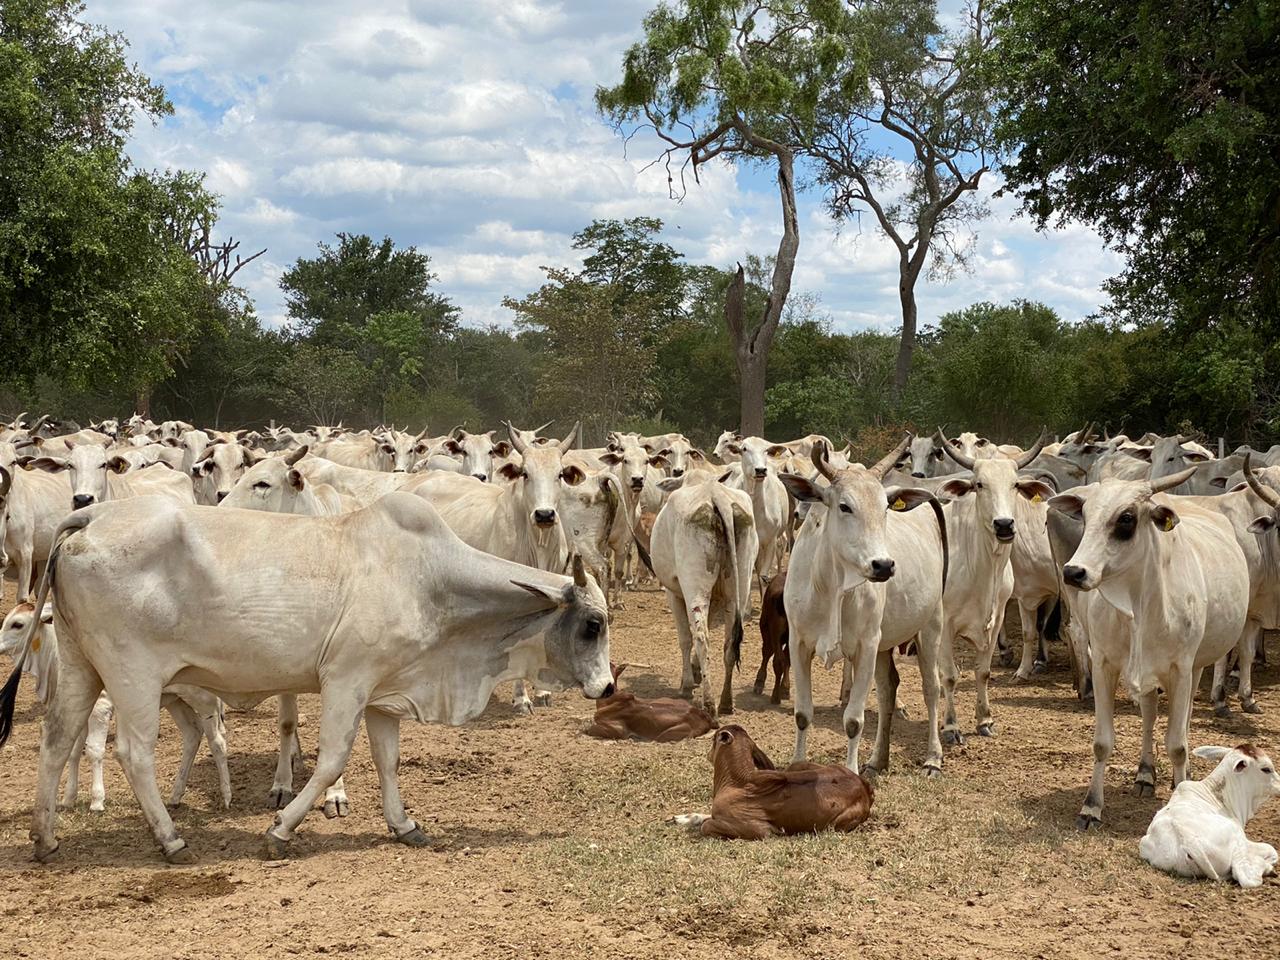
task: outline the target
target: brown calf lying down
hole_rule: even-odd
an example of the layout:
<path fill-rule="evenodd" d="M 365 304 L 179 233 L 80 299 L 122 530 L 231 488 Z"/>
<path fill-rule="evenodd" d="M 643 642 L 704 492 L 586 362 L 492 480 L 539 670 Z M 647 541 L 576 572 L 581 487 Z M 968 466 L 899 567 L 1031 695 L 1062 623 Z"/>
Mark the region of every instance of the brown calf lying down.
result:
<path fill-rule="evenodd" d="M 732 839 L 761 839 L 772 835 L 808 833 L 825 830 L 852 831 L 867 819 L 875 795 L 871 785 L 844 766 L 797 763 L 778 771 L 741 726 L 731 725 L 721 728 L 713 738 L 710 756 L 714 769 L 712 811 L 710 816 L 695 814 L 675 818 L 680 825 L 699 828 L 704 836 Z"/>
<path fill-rule="evenodd" d="M 606 739 L 637 739 L 661 742 L 672 742 L 700 736 L 716 728 L 717 724 L 709 715 L 686 700 L 669 698 L 643 699 L 629 692 L 619 690 L 611 696 L 597 700 L 594 723 L 584 731 L 590 736 Z M 612 667 L 616 688 L 618 677 L 625 668 L 626 664 Z"/>
<path fill-rule="evenodd" d="M 756 694 L 762 694 L 767 678 L 768 663 L 772 658 L 775 680 L 771 698 L 772 704 L 778 704 L 789 695 L 789 672 L 788 623 L 784 603 L 784 595 L 787 573 L 785 569 L 769 582 L 761 601 L 760 626 L 762 641 L 762 661 L 755 680 L 754 689 Z"/>

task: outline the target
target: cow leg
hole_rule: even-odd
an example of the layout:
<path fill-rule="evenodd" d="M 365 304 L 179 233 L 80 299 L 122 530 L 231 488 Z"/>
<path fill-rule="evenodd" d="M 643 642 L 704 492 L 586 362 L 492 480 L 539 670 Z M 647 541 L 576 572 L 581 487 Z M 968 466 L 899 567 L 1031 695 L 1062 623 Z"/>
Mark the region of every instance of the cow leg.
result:
<path fill-rule="evenodd" d="M 211 709 L 198 710 L 198 716 L 218 774 L 220 794 L 225 809 L 230 809 L 232 796 L 222 703 L 210 695 Z"/>
<path fill-rule="evenodd" d="M 311 777 L 285 809 L 278 812 L 275 823 L 265 834 L 268 859 L 281 859 L 287 856 L 288 845 L 296 829 L 317 802 L 322 792 L 341 777 L 358 732 L 365 699 L 363 691 L 330 691 L 327 696 L 322 688 L 322 703 L 317 760 Z"/>
<path fill-rule="evenodd" d="M 178 807 L 181 803 L 195 758 L 198 752 L 202 735 L 199 721 L 194 711 L 186 702 L 170 694 L 162 699 L 163 705 L 169 712 L 179 730 L 183 742 L 182 755 L 177 774 L 173 783 L 169 803 L 171 807 Z"/>
<path fill-rule="evenodd" d="M 276 768 L 272 785 L 268 797 L 268 806 L 273 809 L 282 809 L 293 799 L 293 765 L 298 721 L 296 696 L 290 694 L 278 696 L 278 728 L 279 742 Z"/>
<path fill-rule="evenodd" d="M 1114 747 L 1114 699 L 1119 677 L 1119 666 L 1094 656 L 1092 663 L 1095 720 L 1094 743 L 1094 767 L 1090 787 L 1076 824 L 1079 830 L 1085 831 L 1095 826 L 1100 826 L 1104 800 L 1104 787 L 1106 764 Z"/>
<path fill-rule="evenodd" d="M 196 858 L 178 833 L 158 788 L 155 772 L 155 750 L 158 737 L 160 689 L 139 689 L 136 683 L 128 700 L 115 700 L 117 733 L 116 738 L 117 755 L 147 821 L 167 860 L 172 863 L 191 863 Z"/>
<path fill-rule="evenodd" d="M 703 708 L 711 715 L 715 716 L 715 704 L 712 696 L 709 675 L 708 646 L 708 625 L 707 600 L 702 599 L 687 610 L 693 645 L 692 657 L 695 668 L 700 670 L 699 684 Z"/>
<path fill-rule="evenodd" d="M 719 713 L 730 715 L 734 712 L 733 695 L 733 674 L 741 659 L 741 637 L 735 638 L 735 619 L 732 612 L 732 599 L 730 601 L 724 615 L 724 647 L 723 652 L 724 678 L 719 705 Z"/>
<path fill-rule="evenodd" d="M 779 704 L 789 696 L 789 660 L 788 649 L 789 637 L 788 632 L 784 631 L 774 652 L 773 659 L 773 667 L 775 680 L 773 692 L 770 699 L 772 704 Z"/>
<path fill-rule="evenodd" d="M 1041 640 L 1038 622 L 1038 609 L 1035 605 L 1028 606 L 1030 601 L 1018 600 L 1018 606 L 1023 637 L 1021 661 L 1014 675 L 1015 682 L 1024 682 L 1030 679 L 1034 671 L 1037 657 L 1040 651 Z"/>
<path fill-rule="evenodd" d="M 1215 716 L 1219 718 L 1227 718 L 1231 716 L 1231 712 L 1227 699 L 1226 684 L 1231 656 L 1234 650 L 1226 654 L 1214 663 L 1211 697 Z M 1237 649 L 1243 646 L 1243 638 L 1239 644 Z M 1193 688 L 1193 699 L 1197 690 Z"/>
<path fill-rule="evenodd" d="M 771 643 L 771 636 L 762 630 L 762 659 L 753 684 L 753 690 L 756 695 L 762 695 L 768 676 L 768 666 L 771 658 L 775 657 L 777 652 L 776 645 Z M 761 620 L 765 619 L 763 608 L 761 614 Z"/>
<path fill-rule="evenodd" d="M 839 697 L 839 705 L 842 710 L 846 708 L 850 699 L 853 682 L 853 665 L 850 660 L 846 659 L 842 661 L 842 668 L 841 687 Z"/>
<path fill-rule="evenodd" d="M 988 697 L 992 658 L 994 653 L 997 637 L 1003 629 L 1006 605 L 1000 605 L 994 618 L 984 646 L 978 648 L 975 669 L 975 682 L 976 690 L 975 709 L 976 731 L 979 735 L 989 737 L 994 736 L 994 722 Z"/>
<path fill-rule="evenodd" d="M 917 662 L 921 674 L 922 690 L 927 713 L 927 754 L 923 766 L 926 777 L 937 777 L 941 775 L 943 760 L 942 742 L 938 722 L 938 711 L 940 695 L 938 665 L 940 638 L 942 631 L 942 611 L 940 606 L 934 619 L 920 631 L 917 641 Z"/>
<path fill-rule="evenodd" d="M 1171 688 L 1168 692 L 1169 714 L 1166 735 L 1166 751 L 1173 769 L 1172 785 L 1176 788 L 1187 776 L 1189 725 L 1194 690 L 1192 673 L 1175 664 L 1171 673 Z"/>
<path fill-rule="evenodd" d="M 900 677 L 893 659 L 893 648 L 877 652 L 874 666 L 877 700 L 878 724 L 872 757 L 867 768 L 867 773 L 872 776 L 888 771 L 890 763 L 890 739 Z M 846 713 L 846 732 L 848 732 L 848 719 L 858 695 L 861 684 L 856 684 L 850 702 L 850 706 Z M 854 772 L 859 772 L 856 763 L 856 748 L 851 740 L 849 747 L 855 764 L 848 764 Z M 864 665 L 860 663 L 858 668 L 862 669 Z M 865 707 L 865 692 L 863 696 Z"/>
<path fill-rule="evenodd" d="M 1262 627 L 1259 621 L 1251 621 L 1246 624 L 1244 635 L 1241 640 L 1239 656 L 1239 681 L 1238 694 L 1243 712 L 1251 714 L 1261 714 L 1262 710 L 1257 704 L 1252 695 L 1252 673 L 1256 647 L 1262 643 Z"/>
<path fill-rule="evenodd" d="M 737 821 L 728 821 L 718 820 L 713 816 L 701 822 L 700 829 L 703 836 L 724 839 L 741 839 L 750 840 L 765 839 L 773 834 L 766 823 L 757 820 Z"/>
<path fill-rule="evenodd" d="M 81 729 L 74 743 L 68 762 L 66 774 L 66 780 L 60 805 L 60 809 L 67 810 L 74 809 L 78 792 L 79 767 L 84 750 L 87 731 L 87 727 Z"/>
<path fill-rule="evenodd" d="M 943 743 L 950 745 L 963 745 L 964 740 L 959 728 L 955 708 L 955 694 L 958 678 L 954 657 L 954 638 L 950 630 L 944 628 L 939 649 L 938 665 L 941 672 L 943 690 L 945 701 L 945 710 L 941 738 Z"/>
<path fill-rule="evenodd" d="M 796 728 L 796 737 L 793 762 L 802 762 L 806 758 L 808 730 L 813 718 L 813 703 L 811 677 L 813 649 L 808 647 L 800 637 L 793 636 L 789 645 L 791 669 L 795 684 L 795 697 L 793 705 L 793 711 Z"/>
<path fill-rule="evenodd" d="M 528 715 L 532 714 L 532 701 L 528 694 L 527 685 L 525 680 L 521 679 L 514 682 L 513 687 L 513 699 L 512 703 L 514 712 L 518 715 Z"/>
<path fill-rule="evenodd" d="M 85 745 L 90 761 L 92 774 L 90 812 L 102 812 L 105 808 L 104 761 L 106 752 L 106 743 L 112 710 L 112 703 L 104 693 L 98 699 L 91 713 Z"/>
<path fill-rule="evenodd" d="M 72 751 L 79 739 L 101 690 L 101 680 L 72 644 L 63 644 L 60 653 L 58 690 L 45 715 L 42 726 L 37 785 L 30 836 L 35 843 L 34 856 L 43 862 L 53 856 L 58 846 L 55 834 L 58 787 Z"/>
<path fill-rule="evenodd" d="M 682 696 L 691 697 L 696 681 L 692 660 L 692 633 L 683 599 L 668 589 L 666 593 L 669 607 L 672 611 L 682 655 L 682 672 L 680 692 Z"/>
<path fill-rule="evenodd" d="M 376 709 L 368 709 L 364 712 L 366 731 L 369 739 L 372 758 L 378 775 L 385 819 L 391 832 L 399 842 L 415 847 L 427 846 L 430 841 L 419 828 L 416 822 L 407 816 L 400 794 L 397 775 L 400 751 L 400 720 Z"/>
<path fill-rule="evenodd" d="M 326 789 L 323 810 L 324 816 L 329 819 L 340 817 L 345 817 L 349 815 L 349 802 L 345 790 L 344 778 L 340 777 L 331 786 Z"/>
<path fill-rule="evenodd" d="M 1155 787 L 1154 732 L 1158 711 L 1158 693 L 1153 690 L 1140 696 L 1139 700 L 1142 722 L 1142 741 L 1140 761 L 1135 779 L 1134 794 L 1139 797 L 1154 797 Z"/>

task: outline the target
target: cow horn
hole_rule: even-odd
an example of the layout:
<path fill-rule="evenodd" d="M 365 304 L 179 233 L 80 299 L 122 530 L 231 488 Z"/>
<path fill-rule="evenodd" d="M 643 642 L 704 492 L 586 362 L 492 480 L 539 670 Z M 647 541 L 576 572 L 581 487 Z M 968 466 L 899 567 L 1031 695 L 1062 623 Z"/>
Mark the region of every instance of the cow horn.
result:
<path fill-rule="evenodd" d="M 957 464 L 966 469 L 972 470 L 974 466 L 974 460 L 960 453 L 954 447 L 947 439 L 940 426 L 937 435 L 941 443 L 943 451 Z"/>
<path fill-rule="evenodd" d="M 819 473 L 829 482 L 835 482 L 835 473 L 831 468 L 826 456 L 826 445 L 824 441 L 819 440 L 814 443 L 811 449 L 811 461 Z"/>
<path fill-rule="evenodd" d="M 580 421 L 574 423 L 574 425 L 567 436 L 559 443 L 559 448 L 562 454 L 572 449 L 580 427 Z"/>
<path fill-rule="evenodd" d="M 0 465 L 0 499 L 6 498 L 11 488 L 12 477 L 8 470 Z"/>
<path fill-rule="evenodd" d="M 288 454 L 283 459 L 285 464 L 291 467 L 295 466 L 309 451 L 309 445 L 304 444 Z"/>
<path fill-rule="evenodd" d="M 460 439 L 459 434 L 464 431 L 465 423 L 460 423 L 450 430 L 447 435 L 448 436 L 455 440 Z M 509 429 L 511 424 L 505 422 Z"/>
<path fill-rule="evenodd" d="M 427 435 L 428 430 L 428 426 L 424 424 L 424 427 L 420 433 L 414 437 L 414 442 L 421 440 Z"/>
<path fill-rule="evenodd" d="M 41 416 L 28 427 L 27 430 L 28 434 L 33 434 L 39 430 L 49 419 L 49 415 L 46 414 Z"/>
<path fill-rule="evenodd" d="M 1152 494 L 1159 493 L 1176 487 L 1188 480 L 1195 474 L 1200 465 L 1197 463 L 1191 467 L 1172 475 L 1161 477 L 1150 482 Z"/>
<path fill-rule="evenodd" d="M 1085 427 L 1077 437 L 1077 444 L 1084 445 L 1090 441 L 1096 428 L 1096 423 L 1093 421 L 1088 421 Z"/>
<path fill-rule="evenodd" d="M 546 429 L 552 425 L 556 421 L 552 420 L 553 421 L 549 421 L 536 428 L 532 432 L 536 436 L 542 433 Z"/>
<path fill-rule="evenodd" d="M 1245 454 L 1243 468 L 1246 481 L 1255 494 L 1260 497 L 1263 501 L 1273 508 L 1280 506 L 1280 494 L 1260 484 L 1254 475 L 1251 468 L 1251 451 Z M 0 487 L 0 496 L 4 496 L 4 490 Z"/>
<path fill-rule="evenodd" d="M 202 455 L 193 462 L 193 465 L 202 463 L 210 458 L 216 452 L 216 446 L 211 443 L 202 454 Z"/>
<path fill-rule="evenodd" d="M 576 551 L 571 556 L 571 561 L 574 583 L 577 588 L 581 589 L 587 587 L 587 582 L 585 566 L 581 557 Z"/>
<path fill-rule="evenodd" d="M 912 436 L 908 431 L 897 446 L 871 468 L 869 472 L 883 481 L 889 470 L 893 468 L 911 443 Z"/>
<path fill-rule="evenodd" d="M 1022 469 L 1026 467 L 1038 456 L 1045 444 L 1048 436 L 1046 427 L 1045 429 L 1043 426 L 1038 439 L 1031 449 L 1025 452 L 1015 460 L 1016 465 L 1018 469 Z"/>
<path fill-rule="evenodd" d="M 519 438 L 519 433 L 509 421 L 502 421 L 508 430 L 512 447 L 523 457 L 527 451 L 527 445 Z"/>

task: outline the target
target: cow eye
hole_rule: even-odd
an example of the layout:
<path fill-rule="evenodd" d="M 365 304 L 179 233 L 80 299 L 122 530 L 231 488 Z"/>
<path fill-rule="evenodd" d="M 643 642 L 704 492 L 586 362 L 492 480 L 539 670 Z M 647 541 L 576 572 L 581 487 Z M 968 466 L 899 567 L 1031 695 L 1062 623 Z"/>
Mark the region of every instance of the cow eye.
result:
<path fill-rule="evenodd" d="M 264 491 L 270 488 L 271 484 L 265 481 L 258 481 L 253 484 L 253 489 L 258 490 L 262 490 Z"/>
<path fill-rule="evenodd" d="M 984 488 L 983 482 L 977 481 L 974 485 L 975 489 L 980 490 Z"/>
<path fill-rule="evenodd" d="M 598 617 L 590 617 L 585 622 L 583 633 L 584 637 L 588 640 L 594 640 L 598 638 L 602 628 L 602 624 Z"/>
<path fill-rule="evenodd" d="M 1272 767 L 1262 767 L 1262 772 L 1267 775 L 1270 775 L 1274 772 Z"/>
<path fill-rule="evenodd" d="M 849 514 L 853 513 L 851 509 L 847 503 L 841 502 L 839 508 L 842 513 Z"/>

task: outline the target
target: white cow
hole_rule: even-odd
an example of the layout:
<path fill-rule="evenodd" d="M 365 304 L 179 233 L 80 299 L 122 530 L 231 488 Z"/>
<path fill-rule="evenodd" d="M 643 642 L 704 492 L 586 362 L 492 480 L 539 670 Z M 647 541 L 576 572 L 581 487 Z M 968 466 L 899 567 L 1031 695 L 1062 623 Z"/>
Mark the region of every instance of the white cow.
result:
<path fill-rule="evenodd" d="M 505 440 L 494 441 L 494 430 L 481 433 L 470 433 L 459 426 L 444 444 L 444 449 L 450 456 L 462 457 L 459 472 L 485 482 L 492 480 L 495 468 L 495 460 L 509 457 L 513 449 L 512 444 Z M 510 431 L 515 434 L 514 427 Z"/>
<path fill-rule="evenodd" d="M 790 525 L 790 506 L 787 491 L 779 478 L 774 459 L 789 456 L 788 448 L 756 436 L 729 443 L 728 450 L 739 457 L 740 461 L 726 481 L 728 486 L 745 491 L 750 498 L 759 546 L 755 567 L 762 596 L 767 587 L 768 582 L 779 570 L 785 549 L 785 537 Z"/>
<path fill-rule="evenodd" d="M 400 720 L 460 724 L 482 713 L 496 683 L 536 675 L 543 684 L 575 684 L 593 699 L 613 694 L 604 596 L 578 561 L 570 578 L 514 564 L 465 546 L 422 499 L 395 492 L 369 508 L 338 518 L 312 518 L 182 505 L 153 498 L 96 505 L 73 514 L 60 526 L 37 606 L 53 591 L 57 634 L 64 648 L 57 693 L 44 720 L 32 829 L 37 859 L 46 860 L 57 850 L 55 803 L 59 776 L 102 689 L 115 703 L 118 754 L 155 838 L 171 863 L 193 860 L 158 792 L 154 762 L 160 698 L 167 683 L 195 680 L 241 706 L 280 693 L 318 692 L 321 699 L 319 754 L 312 777 L 267 832 L 268 856 L 284 857 L 295 830 L 328 786 L 342 775 L 363 717 L 381 787 L 386 823 L 399 841 L 417 847 L 430 842 L 405 811 L 397 783 Z M 18 674 L 30 651 L 29 631 L 15 673 L 0 694 L 0 733 L 6 738 L 13 718 Z"/>
<path fill-rule="evenodd" d="M 1165 745 L 1173 768 L 1174 787 L 1186 778 L 1188 756 L 1187 743 L 1193 695 L 1203 671 L 1239 643 L 1249 604 L 1249 568 L 1229 522 L 1217 512 L 1162 494 L 1188 480 L 1194 468 L 1154 481 L 1106 481 L 1053 497 L 1049 507 L 1084 520 L 1082 542 L 1063 570 L 1064 582 L 1081 591 L 1097 591 L 1088 604 L 1095 710 L 1094 775 L 1077 824 L 1083 831 L 1101 822 L 1106 764 L 1114 744 L 1113 700 L 1122 669 L 1143 716 L 1143 750 L 1138 773 L 1138 790 L 1151 793 L 1154 788 L 1154 754 L 1152 744 L 1158 688 L 1165 690 L 1170 704 Z M 1130 624 L 1128 650 L 1105 649 L 1098 643 L 1108 625 L 1096 623 L 1094 608 L 1109 607 Z"/>
<path fill-rule="evenodd" d="M 237 443 L 229 443 L 219 440 L 207 446 L 205 450 L 194 462 L 191 469 L 197 502 L 207 505 L 217 505 L 229 494 L 245 471 L 256 463 L 258 458 L 249 450 Z"/>
<path fill-rule="evenodd" d="M 1203 877 L 1216 881 L 1232 878 L 1243 888 L 1259 888 L 1265 875 L 1274 874 L 1278 858 L 1277 850 L 1269 844 L 1249 841 L 1244 828 L 1267 800 L 1280 795 L 1280 778 L 1270 757 L 1248 743 L 1232 748 L 1205 745 L 1194 750 L 1195 756 L 1219 761 L 1215 769 L 1201 781 L 1185 780 L 1176 787 L 1168 803 L 1156 814 L 1138 847 L 1141 857 L 1156 868 L 1187 877 Z"/>
<path fill-rule="evenodd" d="M 662 488 L 670 494 L 654 522 L 651 540 L 652 567 L 665 592 L 677 626 L 683 661 L 681 692 L 690 696 L 696 683 L 700 685 L 703 708 L 714 714 L 708 655 L 708 629 L 712 615 L 719 614 L 724 617 L 725 635 L 723 655 L 724 677 L 718 712 L 733 713 L 732 671 L 740 664 L 744 622 L 750 615 L 751 574 L 758 546 L 748 495 L 713 481 L 686 484 L 683 477 L 661 480 Z"/>
<path fill-rule="evenodd" d="M 816 445 L 810 458 L 828 485 L 822 486 L 796 475 L 781 478 L 797 501 L 813 505 L 796 539 L 787 575 L 785 599 L 792 673 L 795 679 L 796 763 L 806 758 L 808 729 L 813 717 L 811 670 L 815 654 L 829 666 L 842 658 L 852 666 L 851 691 L 844 714 L 848 766 L 857 773 L 864 714 L 873 676 L 876 682 L 879 717 L 875 748 L 868 770 L 878 773 L 888 770 L 890 730 L 899 680 L 892 653 L 896 646 L 918 636 L 919 663 L 928 717 L 926 773 L 940 775 L 943 759 L 937 719 L 939 697 L 937 659 L 943 624 L 943 595 L 948 556 L 946 526 L 941 505 L 927 489 L 882 486 L 882 480 L 908 446 L 909 438 L 869 469 L 856 465 L 834 472 Z M 924 502 L 932 505 L 934 514 L 908 512 Z"/>
<path fill-rule="evenodd" d="M 191 476 L 173 470 L 166 464 L 157 463 L 134 471 L 126 458 L 111 454 L 98 445 L 77 445 L 71 449 L 68 457 L 39 456 L 29 461 L 29 467 L 51 473 L 68 472 L 72 494 L 68 508 L 79 509 L 101 502 L 154 495 L 165 497 L 179 503 L 195 503 Z"/>

